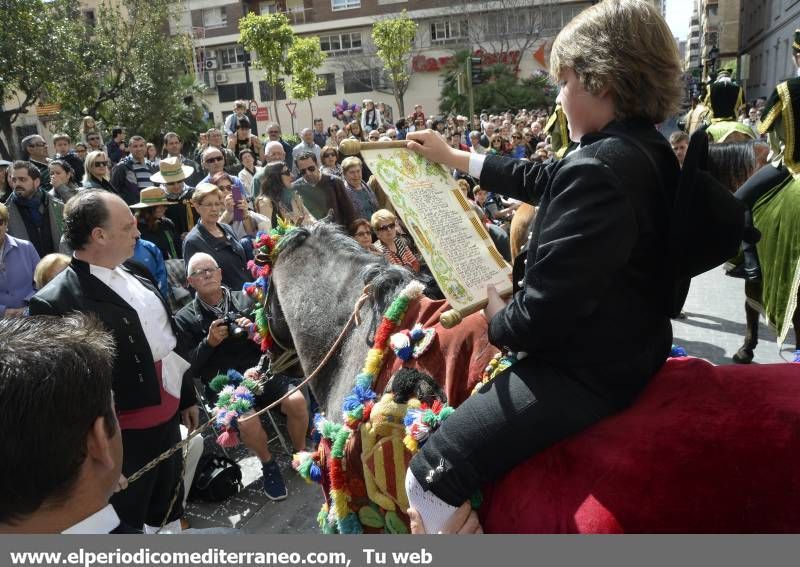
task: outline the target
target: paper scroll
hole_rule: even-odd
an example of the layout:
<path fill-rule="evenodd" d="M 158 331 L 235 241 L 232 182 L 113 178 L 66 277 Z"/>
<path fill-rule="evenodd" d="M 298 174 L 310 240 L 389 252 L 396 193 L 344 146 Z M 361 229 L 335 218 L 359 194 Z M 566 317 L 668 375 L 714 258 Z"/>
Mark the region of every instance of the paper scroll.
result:
<path fill-rule="evenodd" d="M 479 310 L 486 305 L 486 286 L 492 283 L 504 297 L 512 292 L 510 267 L 495 247 L 488 233 L 453 179 L 443 166 L 428 161 L 421 156 L 404 148 L 371 147 L 367 144 L 361 144 L 361 154 L 368 167 L 377 178 L 422 254 L 427 264 L 454 312 L 442 315 L 442 324 L 448 327 L 457 324 L 462 317 Z"/>

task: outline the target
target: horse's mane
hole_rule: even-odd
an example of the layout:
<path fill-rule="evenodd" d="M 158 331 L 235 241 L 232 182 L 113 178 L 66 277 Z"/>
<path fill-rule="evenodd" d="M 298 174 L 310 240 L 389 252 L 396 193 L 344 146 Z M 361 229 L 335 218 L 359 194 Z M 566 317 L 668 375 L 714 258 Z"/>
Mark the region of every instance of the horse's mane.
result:
<path fill-rule="evenodd" d="M 754 172 L 758 165 L 757 160 L 757 148 L 762 142 L 750 140 L 742 142 L 726 142 L 709 145 L 708 158 L 708 169 L 710 174 L 732 192 L 744 183 Z"/>
<path fill-rule="evenodd" d="M 373 302 L 373 322 L 370 328 L 372 332 L 397 293 L 399 287 L 403 286 L 413 278 L 413 274 L 403 267 L 390 264 L 383 258 L 374 255 L 365 250 L 352 238 L 343 232 L 339 226 L 328 222 L 320 221 L 308 227 L 298 227 L 282 238 L 278 247 L 279 259 L 288 255 L 311 238 L 325 243 L 326 254 L 334 255 L 341 265 L 360 265 L 358 276 L 363 285 L 370 285 Z"/>

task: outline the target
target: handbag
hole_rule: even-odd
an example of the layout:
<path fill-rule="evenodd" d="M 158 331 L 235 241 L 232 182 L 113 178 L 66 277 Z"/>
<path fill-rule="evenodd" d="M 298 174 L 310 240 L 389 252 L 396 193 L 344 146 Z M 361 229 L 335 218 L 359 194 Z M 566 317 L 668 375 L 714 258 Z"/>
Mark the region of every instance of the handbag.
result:
<path fill-rule="evenodd" d="M 193 499 L 197 498 L 211 502 L 221 502 L 237 494 L 242 487 L 242 475 L 240 467 L 236 462 L 226 456 L 213 454 L 205 454 L 200 458 L 190 491 L 189 497 Z"/>

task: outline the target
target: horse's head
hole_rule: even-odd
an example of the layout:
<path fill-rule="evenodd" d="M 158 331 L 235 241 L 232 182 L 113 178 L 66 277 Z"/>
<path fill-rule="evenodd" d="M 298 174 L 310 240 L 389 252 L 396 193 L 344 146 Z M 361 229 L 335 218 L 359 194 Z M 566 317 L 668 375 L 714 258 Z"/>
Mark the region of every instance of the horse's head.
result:
<path fill-rule="evenodd" d="M 273 336 L 286 347 L 290 336 L 306 375 L 313 371 L 325 356 L 351 316 L 362 293 L 367 292 L 369 298 L 358 311 L 365 324 L 349 329 L 347 337 L 334 358 L 330 360 L 310 384 L 322 409 L 338 412 L 343 398 L 363 362 L 377 324 L 400 288 L 413 277 L 407 270 L 394 266 L 362 249 L 360 245 L 334 225 L 326 222 L 318 222 L 313 225 L 294 229 L 281 239 L 274 262 L 268 299 Z"/>

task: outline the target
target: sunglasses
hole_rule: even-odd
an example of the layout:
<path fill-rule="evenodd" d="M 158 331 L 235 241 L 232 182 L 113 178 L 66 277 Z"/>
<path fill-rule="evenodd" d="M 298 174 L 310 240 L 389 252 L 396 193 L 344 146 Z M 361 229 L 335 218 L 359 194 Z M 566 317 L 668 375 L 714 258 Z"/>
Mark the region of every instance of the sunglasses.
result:
<path fill-rule="evenodd" d="M 307 172 L 311 173 L 316 171 L 317 169 L 316 165 L 312 165 L 305 168 L 298 168 L 300 174 L 303 175 Z"/>
<path fill-rule="evenodd" d="M 94 164 L 95 167 L 106 167 L 108 166 L 108 162 L 106 161 L 98 161 L 94 162 Z"/>
<path fill-rule="evenodd" d="M 267 134 L 273 135 L 277 135 L 281 132 L 273 130 L 272 130 L 267 132 L 269 133 Z"/>
<path fill-rule="evenodd" d="M 217 187 L 221 190 L 227 191 L 231 190 L 233 185 L 231 184 L 218 184 Z"/>
<path fill-rule="evenodd" d="M 35 142 L 37 143 L 33 143 L 29 144 L 29 147 L 45 147 L 46 145 L 45 143 L 41 142 Z"/>
<path fill-rule="evenodd" d="M 221 156 L 216 156 L 214 157 L 210 157 L 205 159 L 205 163 L 212 163 L 222 161 L 225 159 Z"/>
<path fill-rule="evenodd" d="M 380 232 L 388 230 L 393 229 L 396 227 L 396 223 L 392 222 L 385 225 L 381 225 L 376 229 Z"/>

